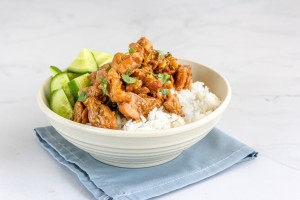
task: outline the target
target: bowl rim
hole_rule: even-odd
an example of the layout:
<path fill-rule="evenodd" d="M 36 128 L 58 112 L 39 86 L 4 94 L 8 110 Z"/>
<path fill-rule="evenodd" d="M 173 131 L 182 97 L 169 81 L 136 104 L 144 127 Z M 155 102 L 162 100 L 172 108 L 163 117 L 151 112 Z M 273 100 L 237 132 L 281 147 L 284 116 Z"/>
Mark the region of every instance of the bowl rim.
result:
<path fill-rule="evenodd" d="M 221 74 L 213 69 L 196 62 L 190 60 L 182 59 L 177 60 L 193 63 L 212 71 L 222 78 L 224 81 L 228 91 L 224 99 L 222 100 L 221 105 L 212 112 L 203 118 L 194 122 L 177 127 L 172 128 L 168 129 L 156 130 L 137 130 L 133 131 L 108 129 L 90 126 L 72 121 L 61 116 L 52 111 L 43 101 L 44 91 L 45 86 L 49 81 L 50 77 L 46 80 L 43 83 L 40 87 L 37 94 L 37 102 L 40 108 L 45 115 L 50 118 L 56 121 L 69 127 L 75 128 L 80 131 L 89 132 L 89 134 L 100 135 L 110 137 L 127 137 L 138 138 L 157 137 L 173 135 L 178 134 L 182 134 L 183 132 L 198 128 L 198 127 L 207 123 L 213 119 L 219 116 L 226 108 L 230 102 L 232 93 L 230 85 L 227 79 Z"/>

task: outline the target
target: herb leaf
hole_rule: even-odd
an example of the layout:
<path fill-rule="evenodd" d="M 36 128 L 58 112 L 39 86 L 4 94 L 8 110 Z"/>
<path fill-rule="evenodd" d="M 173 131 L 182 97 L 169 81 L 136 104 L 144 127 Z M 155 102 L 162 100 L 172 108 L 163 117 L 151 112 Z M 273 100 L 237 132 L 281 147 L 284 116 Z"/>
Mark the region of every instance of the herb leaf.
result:
<path fill-rule="evenodd" d="M 131 48 L 129 50 L 129 54 L 135 53 L 137 51 L 135 49 Z"/>
<path fill-rule="evenodd" d="M 129 71 L 130 72 L 123 73 L 121 76 L 123 81 L 129 84 L 135 83 L 138 79 L 139 78 L 134 77 L 130 77 L 131 72 Z"/>
<path fill-rule="evenodd" d="M 102 91 L 104 95 L 107 93 L 107 89 L 108 83 L 106 80 L 107 79 L 101 78 L 101 81 Z"/>
<path fill-rule="evenodd" d="M 162 95 L 167 96 L 169 94 L 169 90 L 165 88 L 161 90 Z"/>
<path fill-rule="evenodd" d="M 170 75 L 168 74 L 158 74 L 157 77 L 157 79 L 161 81 L 163 84 L 169 81 L 170 79 Z"/>
<path fill-rule="evenodd" d="M 85 91 L 81 91 L 81 92 L 78 98 L 78 101 L 84 102 L 89 96 Z"/>
<path fill-rule="evenodd" d="M 106 67 L 106 71 L 108 71 L 113 67 L 109 64 L 107 68 Z"/>

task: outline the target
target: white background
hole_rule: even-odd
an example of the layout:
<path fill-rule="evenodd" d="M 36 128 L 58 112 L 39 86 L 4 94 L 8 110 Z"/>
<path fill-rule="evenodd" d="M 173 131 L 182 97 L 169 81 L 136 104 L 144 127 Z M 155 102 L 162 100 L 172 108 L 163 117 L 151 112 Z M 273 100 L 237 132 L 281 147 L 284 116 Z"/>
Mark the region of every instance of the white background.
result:
<path fill-rule="evenodd" d="M 217 127 L 259 151 L 259 156 L 256 160 L 240 164 L 202 182 L 157 198 L 163 200 L 189 199 L 194 200 L 229 199 L 234 200 L 251 199 L 300 199 L 300 138 L 299 134 L 300 105 L 300 2 L 296 0 L 250 0 L 174 1 L 98 1 L 94 0 L 82 1 L 53 0 L 49 1 L 29 0 L 31 1 L 0 0 L 0 138 L 0 199 L 26 199 L 37 200 L 74 199 L 92 200 L 93 196 L 83 187 L 74 174 L 59 164 L 40 146 L 33 130 L 36 127 L 49 125 L 37 105 L 35 96 L 40 85 L 50 75 L 49 66 L 54 65 L 65 68 L 83 47 L 111 53 L 126 51 L 128 44 L 145 36 L 153 42 L 155 48 L 171 52 L 174 56 L 196 61 L 213 68 L 224 75 L 231 83 L 233 96 L 230 106 Z"/>

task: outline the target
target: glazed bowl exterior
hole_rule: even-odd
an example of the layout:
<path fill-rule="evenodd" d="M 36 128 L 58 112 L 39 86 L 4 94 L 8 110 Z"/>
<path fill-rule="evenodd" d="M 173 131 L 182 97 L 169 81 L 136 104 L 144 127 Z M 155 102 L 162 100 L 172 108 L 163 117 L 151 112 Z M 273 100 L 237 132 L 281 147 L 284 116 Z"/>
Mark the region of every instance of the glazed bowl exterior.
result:
<path fill-rule="evenodd" d="M 210 91 L 217 95 L 222 101 L 221 105 L 214 111 L 205 117 L 195 122 L 179 127 L 169 129 L 152 131 L 132 131 L 114 130 L 94 127 L 74 122 L 62 117 L 50 110 L 48 101 L 50 95 L 49 86 L 50 78 L 42 85 L 37 95 L 37 101 L 41 110 L 45 115 L 53 127 L 68 141 L 79 148 L 87 152 L 96 159 L 107 164 L 120 167 L 135 168 L 149 167 L 165 163 L 175 158 L 185 150 L 205 137 L 221 118 L 229 103 L 231 98 L 231 90 L 228 81 L 221 75 L 215 71 L 198 63 L 186 60 L 178 59 L 178 63 L 192 66 L 193 80 L 203 82 L 209 87 Z"/>

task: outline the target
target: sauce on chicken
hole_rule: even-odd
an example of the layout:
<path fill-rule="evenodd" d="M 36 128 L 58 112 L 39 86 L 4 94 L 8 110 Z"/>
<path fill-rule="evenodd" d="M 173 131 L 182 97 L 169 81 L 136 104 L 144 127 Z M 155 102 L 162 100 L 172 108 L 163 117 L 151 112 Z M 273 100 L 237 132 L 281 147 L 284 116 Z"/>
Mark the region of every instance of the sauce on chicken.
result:
<path fill-rule="evenodd" d="M 93 126 L 112 129 L 117 129 L 116 111 L 128 119 L 139 121 L 141 116 L 147 116 L 154 108 L 163 106 L 166 112 L 173 113 L 183 116 L 181 106 L 178 97 L 170 91 L 174 89 L 178 91 L 184 89 L 190 89 L 192 82 L 192 78 L 191 67 L 177 63 L 177 59 L 170 54 L 164 54 L 159 51 L 154 49 L 152 44 L 147 38 L 143 37 L 136 42 L 129 44 L 129 53 L 116 53 L 111 63 L 100 66 L 98 71 L 94 72 L 89 75 L 92 85 L 80 91 L 84 91 L 88 97 L 82 102 L 78 100 L 75 104 L 72 120 L 84 124 L 89 123 Z"/>

